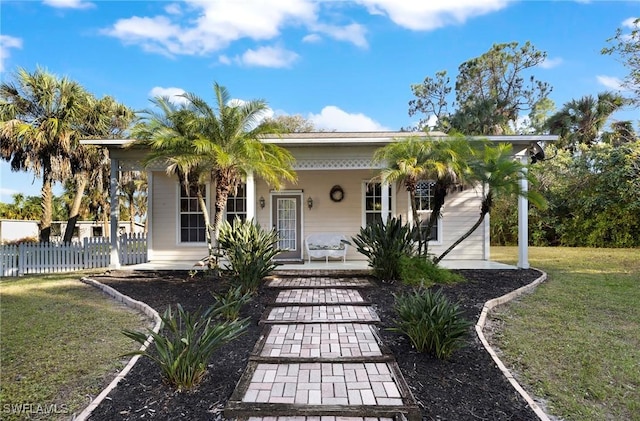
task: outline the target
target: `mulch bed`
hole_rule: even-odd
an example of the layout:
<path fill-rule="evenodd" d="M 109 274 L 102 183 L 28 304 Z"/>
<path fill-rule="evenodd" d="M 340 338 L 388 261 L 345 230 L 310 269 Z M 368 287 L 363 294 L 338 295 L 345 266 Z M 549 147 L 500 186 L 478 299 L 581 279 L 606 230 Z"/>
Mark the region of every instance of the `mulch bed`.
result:
<path fill-rule="evenodd" d="M 389 331 L 394 317 L 392 295 L 410 290 L 405 285 L 373 282 L 374 286 L 363 291 L 364 298 L 373 303 L 382 322 L 380 333 L 383 341 L 392 351 L 409 386 L 422 409 L 424 420 L 537 420 L 538 418 L 500 372 L 471 329 L 466 346 L 459 350 L 446 362 L 415 351 L 406 337 Z M 250 353 L 264 329 L 257 323 L 268 304 L 275 301 L 276 292 L 263 287 L 256 298 L 242 309 L 242 317 L 250 317 L 252 321 L 246 333 L 236 340 L 218 350 L 210 361 L 208 373 L 196 390 L 179 392 L 164 384 L 159 371 L 147 358 L 141 358 L 131 371 L 96 409 L 90 419 L 94 421 L 109 420 L 177 420 L 224 420 L 223 410 L 248 362 Z M 187 310 L 207 307 L 213 303 L 211 292 L 224 292 L 228 287 L 226 281 L 198 277 L 192 278 L 185 272 L 133 272 L 117 271 L 93 278 L 137 300 L 143 301 L 161 313 L 169 305 L 180 303 Z M 467 282 L 442 287 L 449 298 L 459 302 L 467 318 L 475 323 L 485 302 L 529 283 L 539 277 L 540 273 L 534 270 L 459 270 Z"/>

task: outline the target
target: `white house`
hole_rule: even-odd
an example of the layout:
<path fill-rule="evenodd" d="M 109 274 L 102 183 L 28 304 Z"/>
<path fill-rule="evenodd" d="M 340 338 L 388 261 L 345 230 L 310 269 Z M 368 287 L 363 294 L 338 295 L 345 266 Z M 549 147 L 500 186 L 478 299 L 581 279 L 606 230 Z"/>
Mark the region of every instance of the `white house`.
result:
<path fill-rule="evenodd" d="M 281 237 L 280 247 L 288 251 L 279 257 L 287 261 L 302 261 L 308 257 L 304 249 L 304 239 L 312 234 L 327 232 L 343 234 L 348 238 L 357 234 L 360 228 L 375 219 L 387 220 L 392 215 L 411 222 L 412 215 L 408 194 L 403 186 L 374 183 L 370 181 L 381 169 L 371 162 L 375 150 L 387 144 L 417 134 L 408 132 L 325 132 L 320 133 L 298 133 L 264 138 L 263 142 L 273 143 L 288 149 L 295 158 L 294 168 L 299 179 L 296 184 L 289 183 L 279 191 L 272 190 L 264 181 L 250 174 L 235 198 L 230 196 L 227 208 L 227 220 L 236 216 L 256 220 L 262 227 L 277 227 Z M 180 186 L 176 177 L 167 176 L 164 166 L 148 167 L 148 218 L 149 224 L 148 251 L 149 261 L 196 261 L 206 255 L 204 224 L 195 197 L 189 197 Z M 447 197 L 442 216 L 438 221 L 429 250 L 435 254 L 443 251 L 475 222 L 479 216 L 482 185 L 450 193 Z M 141 168 L 139 163 L 148 151 L 138 148 L 125 148 L 132 140 L 88 140 L 83 142 L 107 147 L 110 153 L 113 185 L 120 169 Z M 449 255 L 447 259 L 490 260 L 488 217 L 484 224 Z M 513 144 L 514 158 L 527 162 L 531 148 L 542 142 L 555 141 L 557 136 L 513 136 L 487 136 L 491 142 Z M 527 245 L 527 201 L 521 197 L 519 204 L 520 258 L 519 267 L 528 268 Z M 347 260 L 363 260 L 364 256 L 351 247 L 346 256 Z M 430 182 L 421 184 L 420 195 L 426 200 L 430 194 Z M 207 186 L 207 206 L 211 207 L 213 187 Z M 117 257 L 117 242 L 113 242 L 112 259 Z M 430 209 L 420 211 L 428 216 Z M 437 133 L 430 137 L 443 136 Z M 112 226 L 118 225 L 114 219 Z"/>

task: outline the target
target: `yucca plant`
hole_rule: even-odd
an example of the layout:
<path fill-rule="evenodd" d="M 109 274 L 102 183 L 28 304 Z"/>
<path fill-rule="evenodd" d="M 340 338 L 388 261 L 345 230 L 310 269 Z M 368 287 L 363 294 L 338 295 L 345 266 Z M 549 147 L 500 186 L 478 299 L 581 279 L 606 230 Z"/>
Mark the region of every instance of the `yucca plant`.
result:
<path fill-rule="evenodd" d="M 412 230 L 408 225 L 404 225 L 401 218 L 392 218 L 385 223 L 379 222 L 374 223 L 360 229 L 359 234 L 351 239 L 355 244 L 358 251 L 367 257 L 369 265 L 372 268 L 373 274 L 377 279 L 391 281 L 400 279 L 400 261 L 403 256 L 412 256 L 415 252 L 415 247 L 416 243 L 412 234 Z"/>
<path fill-rule="evenodd" d="M 418 289 L 410 293 L 395 296 L 394 308 L 398 316 L 395 322 L 396 327 L 390 329 L 402 333 L 408 336 L 417 351 L 431 353 L 440 359 L 448 359 L 454 351 L 463 346 L 465 337 L 471 324 L 463 318 L 459 305 L 448 300 L 441 290 L 434 292 L 427 289 Z"/>
<path fill-rule="evenodd" d="M 235 339 L 245 331 L 248 319 L 219 322 L 214 319 L 220 312 L 220 308 L 212 307 L 203 313 L 198 310 L 192 313 L 185 311 L 181 305 L 177 304 L 175 313 L 170 306 L 161 317 L 162 323 L 160 331 L 156 333 L 149 329 L 145 332 L 123 330 L 123 334 L 141 344 L 146 342 L 148 335 L 152 336 L 155 353 L 148 350 L 132 352 L 124 355 L 141 355 L 149 358 L 159 365 L 163 378 L 170 384 L 179 389 L 189 389 L 197 385 L 206 373 L 207 365 L 214 351 L 223 345 Z"/>
<path fill-rule="evenodd" d="M 221 228 L 219 238 L 219 246 L 223 250 L 229 265 L 225 269 L 232 278 L 243 287 L 245 292 L 253 292 L 257 290 L 261 280 L 271 272 L 277 265 L 272 259 L 282 251 L 277 246 L 279 239 L 276 230 L 265 231 L 257 224 L 252 221 L 242 221 L 236 218 L 232 225 L 225 221 Z"/>
<path fill-rule="evenodd" d="M 240 310 L 242 306 L 250 301 L 253 296 L 253 292 L 246 292 L 242 286 L 235 287 L 230 287 L 225 294 L 218 294 L 212 291 L 212 294 L 216 302 L 214 305 L 218 308 L 221 316 L 227 320 L 235 320 L 239 318 Z"/>

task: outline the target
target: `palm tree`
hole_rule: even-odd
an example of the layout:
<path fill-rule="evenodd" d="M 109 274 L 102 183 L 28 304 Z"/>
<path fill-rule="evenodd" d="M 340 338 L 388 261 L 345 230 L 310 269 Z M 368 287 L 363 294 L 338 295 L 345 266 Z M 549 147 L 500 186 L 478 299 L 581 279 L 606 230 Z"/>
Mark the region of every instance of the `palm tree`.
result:
<path fill-rule="evenodd" d="M 196 111 L 196 128 L 197 138 L 194 143 L 195 151 L 207 167 L 215 185 L 214 216 L 212 228 L 214 237 L 217 240 L 229 194 L 235 194 L 239 185 L 246 180 L 247 174 L 251 172 L 262 179 L 270 186 L 277 189 L 281 188 L 285 181 L 295 181 L 297 177 L 292 167 L 294 158 L 289 151 L 276 145 L 259 141 L 264 135 L 277 132 L 279 128 L 263 120 L 268 107 L 265 101 L 255 100 L 244 102 L 232 101 L 226 88 L 214 82 L 215 108 L 211 108 L 205 101 L 193 94 L 184 95 Z"/>
<path fill-rule="evenodd" d="M 66 243 L 70 242 L 78 219 L 83 196 L 87 186 L 98 187 L 97 179 L 103 171 L 109 172 L 109 161 L 101 149 L 90 145 L 78 145 L 70 154 L 71 171 L 74 176 L 75 186 L 75 195 L 69 213 L 69 218 L 63 240 Z M 84 117 L 77 129 L 84 138 L 102 139 L 107 138 L 121 138 L 129 127 L 135 116 L 134 112 L 123 104 L 117 103 L 112 97 L 106 96 L 97 101 L 91 96 Z"/>
<path fill-rule="evenodd" d="M 602 92 L 595 98 L 591 96 L 585 96 L 577 100 L 572 100 L 564 105 L 562 109 L 550 117 L 547 123 L 550 133 L 560 135 L 560 140 L 556 145 L 575 152 L 580 145 L 592 146 L 599 140 L 601 132 L 610 116 L 625 105 L 625 99 L 618 94 L 607 92 Z"/>
<path fill-rule="evenodd" d="M 419 252 L 427 254 L 429 238 L 423 238 L 423 232 L 418 212 L 416 196 L 418 182 L 422 180 L 435 180 L 434 195 L 430 217 L 425 231 L 428 236 L 441 213 L 447 192 L 455 185 L 463 181 L 468 170 L 467 159 L 470 154 L 470 145 L 463 137 L 454 137 L 443 140 L 413 137 L 402 141 L 391 143 L 377 150 L 374 154 L 373 160 L 378 163 L 383 162 L 388 166 L 383 169 L 378 177 L 383 183 L 390 183 L 396 181 L 401 181 L 409 193 L 414 224 L 418 233 L 419 245 Z"/>
<path fill-rule="evenodd" d="M 60 78 L 40 68 L 31 74 L 21 67 L 16 74 L 16 83 L 4 82 L 0 85 L 0 136 L 1 140 L 0 155 L 4 160 L 10 161 L 12 170 L 17 171 L 33 171 L 42 178 L 42 211 L 40 225 L 40 241 L 49 242 L 52 218 L 52 183 L 65 180 L 70 174 L 69 157 L 73 149 L 77 146 L 79 134 L 75 127 L 84 115 L 89 95 L 79 84 L 66 78 Z"/>
<path fill-rule="evenodd" d="M 480 147 L 474 148 L 477 156 L 469 162 L 472 170 L 472 178 L 483 187 L 483 196 L 481 201 L 480 216 L 474 225 L 438 257 L 433 260 L 437 264 L 459 244 L 471 235 L 482 223 L 487 215 L 491 212 L 495 196 L 509 196 L 514 195 L 527 197 L 535 206 L 542 207 L 546 206 L 544 198 L 534 190 L 523 191 L 520 181 L 523 177 L 532 182 L 533 178 L 529 173 L 526 166 L 513 158 L 511 145 L 501 144 L 494 146 L 483 143 Z"/>

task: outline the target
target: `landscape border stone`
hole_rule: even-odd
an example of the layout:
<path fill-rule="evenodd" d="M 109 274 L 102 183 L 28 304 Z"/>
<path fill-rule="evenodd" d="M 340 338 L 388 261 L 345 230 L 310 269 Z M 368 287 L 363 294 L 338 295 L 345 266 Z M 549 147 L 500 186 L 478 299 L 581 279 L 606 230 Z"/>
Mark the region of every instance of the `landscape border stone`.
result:
<path fill-rule="evenodd" d="M 90 278 L 84 277 L 79 280 L 84 283 L 100 290 L 112 298 L 130 308 L 141 312 L 155 321 L 153 332 L 158 333 L 162 323 L 160 316 L 155 310 L 143 302 L 135 300 L 130 297 L 125 295 L 110 287 Z M 78 416 L 74 417 L 74 421 L 85 421 L 91 414 L 107 396 L 129 372 L 140 358 L 140 354 L 131 358 L 128 363 L 102 392 L 95 398 L 91 402 Z M 140 347 L 140 351 L 145 351 L 153 341 L 153 337 L 149 335 L 145 343 Z"/>
<path fill-rule="evenodd" d="M 504 295 L 490 300 L 485 303 L 475 328 L 477 334 L 481 342 L 496 364 L 499 369 L 514 388 L 525 400 L 541 421 L 552 421 L 549 417 L 527 392 L 522 387 L 498 356 L 485 337 L 483 331 L 489 312 L 496 307 L 509 302 L 527 293 L 531 292 L 540 284 L 549 278 L 543 270 L 535 269 L 543 274 L 531 283 L 519 288 Z"/>

